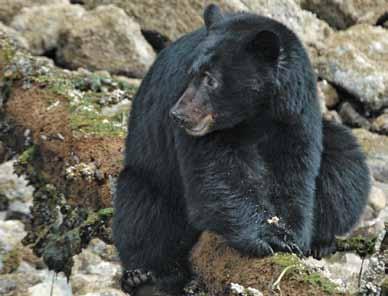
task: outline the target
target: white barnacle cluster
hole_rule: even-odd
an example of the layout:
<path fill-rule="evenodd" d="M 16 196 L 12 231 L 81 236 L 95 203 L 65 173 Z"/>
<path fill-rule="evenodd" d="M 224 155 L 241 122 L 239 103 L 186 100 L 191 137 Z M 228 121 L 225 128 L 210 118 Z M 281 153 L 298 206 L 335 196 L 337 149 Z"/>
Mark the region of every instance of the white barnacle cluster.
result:
<path fill-rule="evenodd" d="M 91 181 L 94 179 L 96 170 L 96 165 L 93 163 L 85 164 L 87 163 L 80 163 L 73 166 L 67 167 L 65 171 L 65 175 L 66 179 L 71 180 L 81 177 L 87 180 L 87 181 Z"/>
<path fill-rule="evenodd" d="M 231 283 L 230 286 L 230 292 L 231 290 L 232 294 L 242 296 L 263 296 L 263 294 L 258 290 L 250 287 L 246 288 L 239 284 L 235 283 Z"/>

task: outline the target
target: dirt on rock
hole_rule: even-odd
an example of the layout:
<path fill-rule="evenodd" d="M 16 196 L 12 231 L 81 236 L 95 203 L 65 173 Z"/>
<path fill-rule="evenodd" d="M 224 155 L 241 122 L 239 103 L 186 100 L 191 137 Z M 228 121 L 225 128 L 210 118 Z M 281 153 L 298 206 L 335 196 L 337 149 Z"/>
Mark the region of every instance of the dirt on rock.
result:
<path fill-rule="evenodd" d="M 39 170 L 50 183 L 54 184 L 67 196 L 69 201 L 95 209 L 103 207 L 109 207 L 111 203 L 111 196 L 109 188 L 109 176 L 116 176 L 121 166 L 123 142 L 122 138 L 93 135 L 75 135 L 70 127 L 68 100 L 38 85 L 26 90 L 15 86 L 6 105 L 5 113 L 14 122 L 17 129 L 24 135 L 30 134 L 32 142 L 38 147 L 38 156 L 34 161 L 34 167 Z M 72 178 L 66 172 L 70 166 L 76 166 L 82 163 L 92 164 L 91 177 L 86 174 Z M 57 102 L 55 107 L 50 107 L 53 102 Z"/>

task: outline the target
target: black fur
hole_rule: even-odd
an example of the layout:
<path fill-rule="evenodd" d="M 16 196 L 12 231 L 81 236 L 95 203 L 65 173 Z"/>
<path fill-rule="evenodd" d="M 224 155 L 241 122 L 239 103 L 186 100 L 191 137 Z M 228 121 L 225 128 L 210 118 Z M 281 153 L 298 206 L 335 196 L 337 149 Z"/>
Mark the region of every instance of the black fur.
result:
<path fill-rule="evenodd" d="M 221 16 L 216 8 L 211 8 L 210 19 L 204 22 L 209 25 L 183 37 L 161 52 L 145 78 L 133 102 L 126 145 L 125 167 L 119 176 L 113 228 L 114 239 L 124 268 L 129 270 L 140 269 L 152 272 L 156 286 L 165 291 L 179 294 L 190 275 L 189 252 L 203 230 L 210 230 L 222 235 L 230 245 L 248 255 L 265 256 L 277 251 L 312 253 L 319 257 L 329 252 L 335 235 L 347 232 L 357 221 L 366 202 L 369 190 L 369 176 L 364 157 L 351 134 L 343 127 L 322 120 L 316 90 L 315 77 L 305 50 L 295 34 L 278 22 L 264 17 L 246 13 L 233 14 Z M 199 98 L 210 104 L 214 121 L 208 133 L 199 137 L 191 136 L 168 116 L 171 109 L 189 87 L 195 101 Z M 217 89 L 209 89 L 203 78 L 208 71 L 219 82 Z"/>

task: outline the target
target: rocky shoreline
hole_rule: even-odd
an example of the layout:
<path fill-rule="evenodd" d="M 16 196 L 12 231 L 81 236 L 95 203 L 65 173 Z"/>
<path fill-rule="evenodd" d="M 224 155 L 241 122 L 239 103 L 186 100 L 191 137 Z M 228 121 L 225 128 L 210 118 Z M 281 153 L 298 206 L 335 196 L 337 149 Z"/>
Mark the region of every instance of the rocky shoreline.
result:
<path fill-rule="evenodd" d="M 0 295 L 85 295 L 89 296 L 126 295 L 119 290 L 120 266 L 110 239 L 111 196 L 121 163 L 127 116 L 134 95 L 142 78 L 160 50 L 177 38 L 201 25 L 203 1 L 191 0 L 158 2 L 153 0 L 76 0 L 0 0 L 0 163 Z M 366 210 L 359 224 L 345 240 L 337 242 L 341 252 L 321 260 L 280 255 L 264 260 L 244 259 L 223 244 L 222 240 L 209 234 L 204 235 L 193 253 L 193 259 L 199 278 L 187 287 L 187 295 L 323 295 L 384 295 L 388 290 L 388 277 L 385 273 L 388 243 L 385 231 L 388 219 L 388 21 L 375 24 L 388 8 L 386 1 L 348 1 L 346 6 L 335 0 L 218 0 L 213 2 L 230 11 L 248 10 L 281 20 L 299 35 L 308 50 L 317 74 L 323 116 L 350 126 L 365 151 L 373 180 L 373 187 Z"/>

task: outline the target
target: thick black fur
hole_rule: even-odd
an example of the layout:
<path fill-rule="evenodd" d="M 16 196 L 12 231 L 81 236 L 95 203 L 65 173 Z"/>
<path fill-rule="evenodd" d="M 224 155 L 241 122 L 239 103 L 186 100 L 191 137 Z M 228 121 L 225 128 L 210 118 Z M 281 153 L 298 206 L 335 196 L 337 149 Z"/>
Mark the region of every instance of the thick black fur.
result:
<path fill-rule="evenodd" d="M 247 13 L 231 14 L 220 18 L 217 11 L 208 13 L 207 26 L 181 38 L 162 51 L 146 76 L 133 102 L 126 145 L 125 166 L 119 177 L 117 192 L 114 203 L 115 211 L 113 235 L 124 269 L 151 271 L 156 285 L 162 290 L 178 294 L 190 276 L 189 252 L 203 230 L 209 230 L 222 235 L 230 245 L 247 255 L 266 256 L 275 251 L 300 251 L 320 257 L 331 251 L 335 235 L 346 233 L 355 225 L 365 205 L 369 190 L 369 176 L 364 157 L 351 133 L 344 127 L 322 120 L 316 90 L 316 80 L 306 52 L 296 35 L 277 21 Z M 189 83 L 201 76 L 203 71 L 214 71 L 222 75 L 222 83 L 217 95 L 208 97 L 217 115 L 213 131 L 201 137 L 190 136 L 169 117 L 170 110 L 187 88 Z"/>

